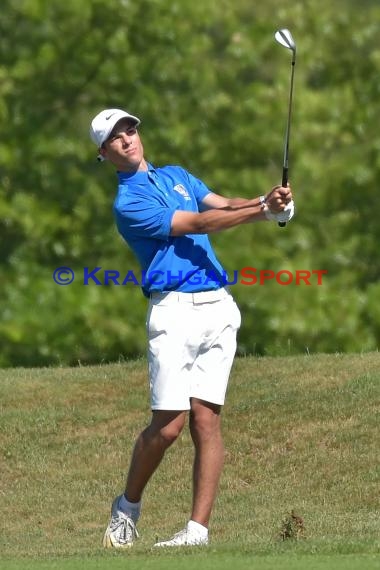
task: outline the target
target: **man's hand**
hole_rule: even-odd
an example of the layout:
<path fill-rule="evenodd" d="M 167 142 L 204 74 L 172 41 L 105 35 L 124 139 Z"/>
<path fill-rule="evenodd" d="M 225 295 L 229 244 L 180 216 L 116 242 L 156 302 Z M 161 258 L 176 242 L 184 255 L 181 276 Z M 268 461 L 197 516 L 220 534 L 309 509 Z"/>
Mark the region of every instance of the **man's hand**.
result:
<path fill-rule="evenodd" d="M 290 186 L 284 187 L 278 185 L 273 187 L 271 191 L 265 196 L 265 201 L 268 208 L 270 214 L 277 214 L 283 211 L 287 205 L 292 201 L 292 194 Z"/>
<path fill-rule="evenodd" d="M 279 222 L 284 222 L 286 223 L 290 221 L 294 215 L 295 211 L 295 207 L 292 199 L 290 202 L 286 204 L 286 205 L 282 211 L 277 213 L 272 213 L 268 208 L 265 212 L 265 215 L 268 220 Z"/>

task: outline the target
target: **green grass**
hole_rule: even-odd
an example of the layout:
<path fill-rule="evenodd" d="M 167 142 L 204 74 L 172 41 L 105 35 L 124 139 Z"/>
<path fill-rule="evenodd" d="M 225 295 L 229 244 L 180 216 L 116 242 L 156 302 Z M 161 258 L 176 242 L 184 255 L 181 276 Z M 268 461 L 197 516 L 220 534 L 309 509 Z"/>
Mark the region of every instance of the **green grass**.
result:
<path fill-rule="evenodd" d="M 211 524 L 211 547 L 179 552 L 153 552 L 151 546 L 157 537 L 165 538 L 182 527 L 188 518 L 191 495 L 192 444 L 187 430 L 169 451 L 146 491 L 139 527 L 141 538 L 129 553 L 102 551 L 101 542 L 112 498 L 123 490 L 126 467 L 134 440 L 149 418 L 145 360 L 92 367 L 0 370 L 0 504 L 1 508 L 0 567 L 8 570 L 53 568 L 67 570 L 107 568 L 113 570 L 128 566 L 134 568 L 182 568 L 189 570 L 201 564 L 202 569 L 221 568 L 299 569 L 379 569 L 378 557 L 380 541 L 379 500 L 380 473 L 378 436 L 380 391 L 380 353 L 362 355 L 324 355 L 281 358 L 237 358 L 233 371 L 223 417 L 226 457 L 225 466 Z M 305 529 L 303 539 L 282 541 L 280 536 L 284 520 L 293 508 L 303 517 Z"/>
<path fill-rule="evenodd" d="M 82 558 L 42 561 L 19 561 L 7 562 L 3 570 L 43 570 L 91 570 L 123 570 L 127 567 L 132 570 L 200 570 L 216 570 L 232 570 L 286 570 L 378 570 L 380 566 L 380 560 L 374 555 L 329 555 L 283 555 L 255 556 L 251 553 L 209 552 L 201 555 L 197 553 L 185 554 L 181 550 L 181 554 L 166 554 L 159 557 L 154 555 L 137 558 L 131 558 L 127 555 L 115 557 L 111 556 L 96 558 Z"/>

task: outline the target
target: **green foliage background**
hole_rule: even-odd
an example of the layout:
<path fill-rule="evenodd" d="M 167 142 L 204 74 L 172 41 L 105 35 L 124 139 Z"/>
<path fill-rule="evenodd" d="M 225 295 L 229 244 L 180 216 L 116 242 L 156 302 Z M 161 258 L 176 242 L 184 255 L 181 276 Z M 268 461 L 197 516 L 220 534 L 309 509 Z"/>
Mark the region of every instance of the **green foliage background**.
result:
<path fill-rule="evenodd" d="M 250 1 L 132 0 L 3 0 L 0 24 L 0 272 L 1 283 L 0 366 L 95 362 L 133 356 L 145 350 L 144 320 L 147 303 L 138 287 L 82 285 L 83 267 L 138 271 L 136 261 L 115 230 L 112 213 L 116 181 L 111 165 L 95 163 L 96 150 L 88 136 L 89 121 L 103 107 L 123 107 L 142 118 L 141 132 L 148 160 L 156 164 L 182 164 L 218 193 L 233 196 L 256 197 L 280 181 L 291 55 L 274 42 L 275 29 L 289 27 L 298 45 L 291 144 L 291 181 L 298 207 L 296 219 L 282 231 L 276 224 L 247 225 L 212 236 L 215 248 L 228 273 L 250 265 L 259 269 L 328 270 L 322 285 L 279 286 L 277 282 L 251 286 L 235 285 L 232 290 L 244 314 L 239 340 L 239 353 L 275 354 L 377 350 L 380 342 L 379 226 L 380 124 L 380 8 L 377 1 L 283 0 Z M 57 286 L 51 276 L 58 266 L 69 266 L 77 272 L 77 278 L 71 286 Z"/>

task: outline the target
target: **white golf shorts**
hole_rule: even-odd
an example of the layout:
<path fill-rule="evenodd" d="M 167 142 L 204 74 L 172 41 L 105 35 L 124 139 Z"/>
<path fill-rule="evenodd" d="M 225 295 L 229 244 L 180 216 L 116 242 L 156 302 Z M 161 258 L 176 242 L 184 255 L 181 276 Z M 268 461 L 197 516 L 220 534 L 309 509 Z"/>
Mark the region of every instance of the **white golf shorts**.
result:
<path fill-rule="evenodd" d="M 193 293 L 170 292 L 166 293 L 153 293 L 150 300 L 147 318 L 149 378 L 152 410 L 189 410 L 192 397 L 219 405 L 224 404 L 230 372 L 236 350 L 236 335 L 241 323 L 240 311 L 229 292 L 224 288 L 216 291 Z"/>

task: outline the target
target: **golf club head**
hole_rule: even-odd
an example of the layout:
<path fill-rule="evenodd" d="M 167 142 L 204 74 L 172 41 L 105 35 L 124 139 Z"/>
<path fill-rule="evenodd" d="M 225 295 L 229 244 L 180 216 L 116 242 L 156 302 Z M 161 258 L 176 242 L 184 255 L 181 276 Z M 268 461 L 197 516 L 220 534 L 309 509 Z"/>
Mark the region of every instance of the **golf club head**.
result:
<path fill-rule="evenodd" d="M 296 49 L 296 45 L 292 36 L 289 30 L 287 29 L 281 29 L 277 31 L 276 30 L 275 37 L 276 41 L 288 49 L 290 49 L 295 55 Z"/>

